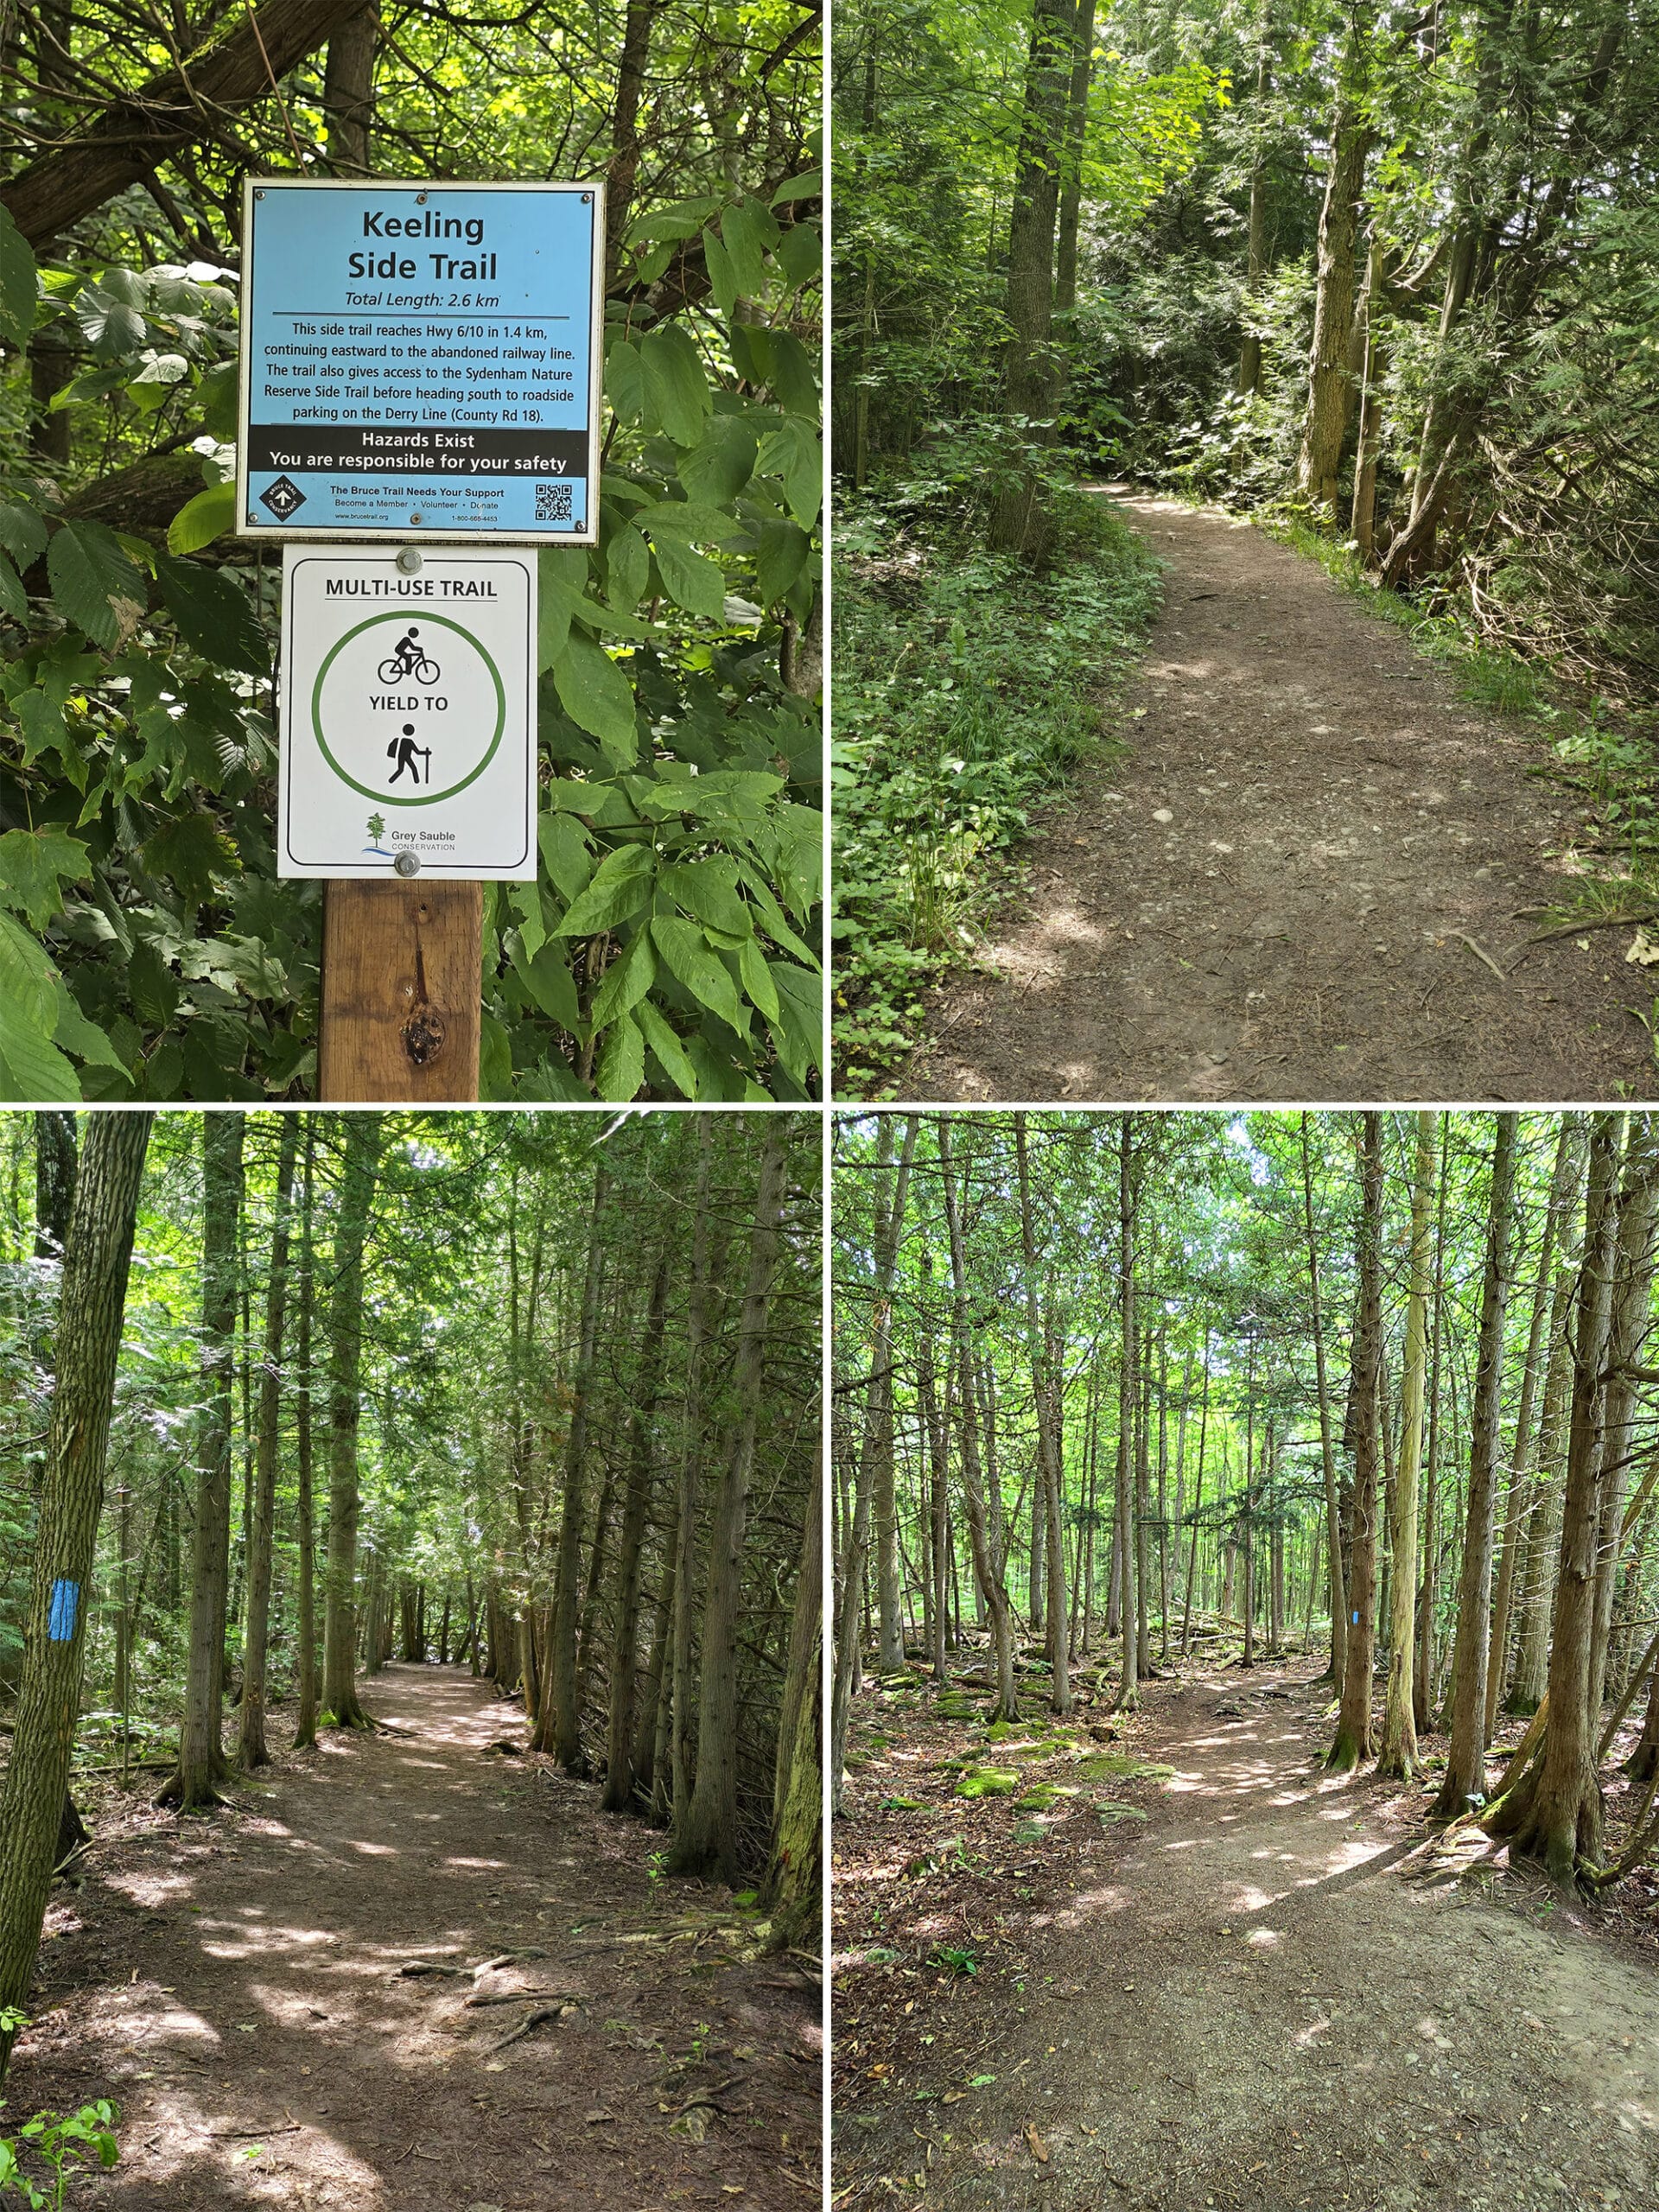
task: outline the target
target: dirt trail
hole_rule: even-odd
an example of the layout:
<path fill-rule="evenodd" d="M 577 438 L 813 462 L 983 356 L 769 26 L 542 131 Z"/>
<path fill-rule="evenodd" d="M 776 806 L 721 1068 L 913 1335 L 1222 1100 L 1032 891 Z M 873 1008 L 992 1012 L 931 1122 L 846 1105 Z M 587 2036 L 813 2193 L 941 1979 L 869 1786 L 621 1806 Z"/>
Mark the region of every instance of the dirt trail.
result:
<path fill-rule="evenodd" d="M 597 1812 L 597 1791 L 485 1749 L 503 1737 L 522 1741 L 521 1714 L 459 1670 L 396 1666 L 365 1685 L 371 1710 L 407 1734 L 327 1737 L 314 1758 L 292 1759 L 237 1793 L 238 1810 L 197 1823 L 148 1813 L 101 1826 L 82 1891 L 57 1891 L 41 1968 L 53 2008 L 20 2044 L 7 2086 L 11 2115 L 110 2093 L 122 2104 L 122 2167 L 75 2197 L 132 2212 L 194 2212 L 275 2204 L 351 2212 L 567 2212 L 704 2204 L 806 2207 L 817 2202 L 818 1997 L 771 1960 L 728 1963 L 740 1921 L 725 1891 L 652 1878 L 652 1831 Z M 412 1961 L 470 1967 L 510 1949 L 545 1951 L 480 1980 L 480 1996 L 522 1988 L 559 1992 L 575 2007 L 499 2051 L 530 2001 L 467 2006 L 473 1976 L 397 1977 Z M 711 2095 L 704 2141 L 669 2132 L 699 2090 Z M 677 1941 L 620 1942 L 645 1931 Z"/>
<path fill-rule="evenodd" d="M 1570 887 L 1560 862 L 1582 828 L 1559 787 L 1527 774 L 1545 755 L 1514 723 L 1465 702 L 1396 629 L 1362 610 L 1319 569 L 1235 517 L 1145 496 L 1122 499 L 1127 516 L 1167 564 L 1165 607 L 1127 709 L 1141 711 L 1127 759 L 1090 772 L 1033 846 L 1030 893 L 994 925 L 981 972 L 944 986 L 931 1007 L 931 1037 L 899 1081 L 898 1096 L 941 1099 L 1545 1100 L 1659 1096 L 1653 1052 L 1631 1008 L 1652 1012 L 1652 980 L 1623 961 L 1633 932 L 1610 930 L 1535 946 L 1514 967 L 1538 920 L 1517 911 L 1560 902 Z"/>
<path fill-rule="evenodd" d="M 1561 1913 L 1497 1909 L 1466 1888 L 1406 1878 L 1412 1832 L 1378 1788 L 1323 1773 L 1325 1693 L 1308 1688 L 1300 1673 L 1211 1674 L 1174 1694 L 1157 1688 L 1142 1748 L 1176 1770 L 1168 1784 L 1132 1784 L 1147 1816 L 1101 1828 L 1086 1804 L 1063 1824 L 1096 1829 L 1040 1896 L 1007 1971 L 953 1980 L 922 2005 L 929 1977 L 911 1975 L 913 2011 L 878 2015 L 869 1975 L 836 1978 L 836 2037 L 849 2091 L 837 2103 L 836 2179 L 855 2205 L 889 2202 L 880 2173 L 926 2174 L 925 2203 L 940 2208 L 1157 2208 L 1159 2212 L 1548 2212 L 1659 2204 L 1659 1979 L 1642 1958 L 1583 1932 Z M 990 1936 L 1014 1895 L 1005 1862 L 1000 1885 L 978 1885 L 950 1919 L 953 1942 Z M 856 1901 L 882 1856 L 873 1784 L 863 1780 L 845 1874 Z M 1037 1849 L 1000 1837 L 995 1855 L 1036 1867 L 1064 1854 L 1056 1842 Z M 859 2014 L 861 2061 L 841 2051 L 842 2012 Z M 911 1929 L 889 1909 L 879 1942 L 901 1946 Z"/>

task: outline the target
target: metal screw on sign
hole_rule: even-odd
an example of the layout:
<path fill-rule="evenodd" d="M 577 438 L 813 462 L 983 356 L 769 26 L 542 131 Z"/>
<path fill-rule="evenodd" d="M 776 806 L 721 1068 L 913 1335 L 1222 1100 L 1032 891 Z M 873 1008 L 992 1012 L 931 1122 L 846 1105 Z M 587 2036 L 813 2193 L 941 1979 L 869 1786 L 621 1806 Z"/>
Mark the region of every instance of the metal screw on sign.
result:
<path fill-rule="evenodd" d="M 428 192 L 423 191 L 416 194 L 416 205 L 424 205 L 429 198 Z"/>
<path fill-rule="evenodd" d="M 394 871 L 398 876 L 408 879 L 418 874 L 421 867 L 421 861 L 416 854 L 405 850 L 398 854 L 394 861 Z"/>
<path fill-rule="evenodd" d="M 407 547 L 400 550 L 397 557 L 397 565 L 399 570 L 405 574 L 413 574 L 420 570 L 422 564 L 422 557 L 418 550 L 411 547 Z"/>
<path fill-rule="evenodd" d="M 263 200 L 266 196 L 265 190 L 257 188 L 254 194 L 256 200 Z"/>

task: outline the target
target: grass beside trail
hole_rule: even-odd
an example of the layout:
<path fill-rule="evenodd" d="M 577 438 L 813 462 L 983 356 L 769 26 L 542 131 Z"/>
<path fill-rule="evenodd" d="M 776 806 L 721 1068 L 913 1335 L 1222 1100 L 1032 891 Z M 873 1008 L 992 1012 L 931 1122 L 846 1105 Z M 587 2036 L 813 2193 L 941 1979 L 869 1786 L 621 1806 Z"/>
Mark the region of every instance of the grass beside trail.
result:
<path fill-rule="evenodd" d="M 842 1097 L 891 1096 L 891 1073 L 918 1040 L 922 991 L 970 955 L 990 914 L 1021 879 L 1020 850 L 1041 808 L 1063 794 L 1083 764 L 1107 754 L 1116 741 L 1117 696 L 1159 605 L 1160 563 L 1101 498 L 1071 489 L 1061 496 L 1056 549 L 1044 575 L 937 524 L 891 493 L 845 498 L 837 511 L 834 678 L 835 1090 Z"/>
<path fill-rule="evenodd" d="M 1382 586 L 1363 567 L 1355 550 L 1308 524 L 1303 515 L 1268 508 L 1253 518 L 1267 534 L 1319 564 L 1359 605 L 1403 632 L 1416 652 L 1447 672 L 1461 697 L 1531 727 L 1554 758 L 1535 770 L 1580 794 L 1591 813 L 1590 833 L 1576 854 L 1581 872 L 1563 879 L 1562 899 L 1547 920 L 1580 923 L 1659 904 L 1659 709 L 1572 687 L 1551 667 L 1484 643 L 1462 601 L 1429 607 Z"/>

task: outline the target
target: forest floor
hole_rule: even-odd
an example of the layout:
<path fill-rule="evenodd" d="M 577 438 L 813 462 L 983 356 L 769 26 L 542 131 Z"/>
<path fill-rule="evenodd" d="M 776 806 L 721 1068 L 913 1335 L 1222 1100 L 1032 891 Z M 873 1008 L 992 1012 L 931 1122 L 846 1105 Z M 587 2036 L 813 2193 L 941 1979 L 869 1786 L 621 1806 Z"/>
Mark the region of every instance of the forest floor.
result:
<path fill-rule="evenodd" d="M 210 2212 L 276 2204 L 339 2212 L 658 2212 L 681 2205 L 809 2206 L 818 2201 L 822 2047 L 819 1989 L 793 1963 L 758 1955 L 753 1921 L 723 1891 L 656 1876 L 660 1836 L 642 1823 L 600 1813 L 596 1788 L 489 1746 L 525 1740 L 522 1712 L 459 1669 L 395 1665 L 364 1684 L 365 1702 L 399 1734 L 327 1734 L 315 1754 L 289 1755 L 234 1789 L 234 1809 L 189 1821 L 135 1806 L 94 1815 L 95 1839 L 78 1891 L 54 1887 L 35 2025 L 20 2041 L 7 2083 L 8 2120 L 109 2094 L 121 2104 L 121 2166 L 77 2188 L 73 2200 L 138 2212 Z M 554 2014 L 505 2048 L 503 2040 L 543 2005 Z M 515 1961 L 475 1976 L 470 1970 L 511 1950 Z M 418 1961 L 465 1971 L 408 1976 Z"/>
<path fill-rule="evenodd" d="M 1562 1905 L 1523 1869 L 1448 1879 L 1414 1852 L 1426 1800 L 1418 1789 L 1323 1772 L 1330 1694 L 1295 1660 L 1249 1672 L 1209 1665 L 1147 1687 L 1141 1713 L 1120 1732 L 1104 1708 L 991 1733 L 965 1719 L 966 1695 L 873 1687 L 857 1703 L 849 1815 L 837 1825 L 834 2004 L 837 2207 L 915 2200 L 951 2212 L 999 2206 L 1029 2212 L 1572 2212 L 1659 2203 L 1659 1966 L 1643 1891 L 1586 1915 Z M 978 1765 L 1020 1777 L 1014 1793 L 965 1799 L 955 1793 Z"/>
<path fill-rule="evenodd" d="M 1031 843 L 1029 886 L 994 925 L 975 968 L 930 995 L 926 1042 L 895 1085 L 899 1097 L 959 1100 L 1518 1100 L 1659 1096 L 1653 982 L 1624 958 L 1635 932 L 1604 928 L 1529 944 L 1583 872 L 1584 808 L 1535 771 L 1554 764 L 1535 734 L 1459 697 L 1452 676 L 1420 657 L 1399 629 L 1370 615 L 1319 568 L 1233 515 L 1115 488 L 1126 515 L 1167 564 L 1164 602 L 1139 683 L 1122 695 L 1128 752 L 1086 772 Z"/>

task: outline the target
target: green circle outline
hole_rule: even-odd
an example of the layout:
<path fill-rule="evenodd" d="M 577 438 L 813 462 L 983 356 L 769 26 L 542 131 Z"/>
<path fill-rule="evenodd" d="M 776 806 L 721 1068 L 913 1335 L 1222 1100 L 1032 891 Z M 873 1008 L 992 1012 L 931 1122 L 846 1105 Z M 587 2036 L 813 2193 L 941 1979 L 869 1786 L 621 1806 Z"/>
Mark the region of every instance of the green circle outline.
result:
<path fill-rule="evenodd" d="M 419 798 L 400 797 L 361 784 L 344 769 L 331 750 L 323 734 L 321 717 L 321 693 L 324 681 L 335 658 L 354 639 L 375 625 L 401 620 L 410 610 L 406 607 L 395 610 L 388 609 L 366 619 L 339 639 L 321 663 L 313 686 L 311 709 L 313 733 L 321 753 L 336 774 L 353 789 L 378 803 L 400 807 L 427 806 L 458 794 L 476 779 L 489 765 L 499 747 L 505 730 L 505 699 L 502 677 L 492 656 L 473 633 L 453 620 L 422 608 L 420 620 L 449 628 L 477 651 L 489 670 L 495 689 L 498 712 L 495 729 L 484 756 L 465 778 L 440 791 Z"/>

